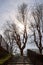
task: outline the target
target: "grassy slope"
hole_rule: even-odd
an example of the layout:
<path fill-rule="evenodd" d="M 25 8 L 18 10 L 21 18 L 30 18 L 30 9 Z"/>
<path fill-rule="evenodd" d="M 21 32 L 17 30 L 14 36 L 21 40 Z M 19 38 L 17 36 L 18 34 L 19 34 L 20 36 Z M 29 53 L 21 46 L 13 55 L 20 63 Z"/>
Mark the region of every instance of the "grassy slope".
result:
<path fill-rule="evenodd" d="M 2 64 L 10 58 L 11 56 L 8 52 L 1 47 L 0 48 L 0 65 Z"/>

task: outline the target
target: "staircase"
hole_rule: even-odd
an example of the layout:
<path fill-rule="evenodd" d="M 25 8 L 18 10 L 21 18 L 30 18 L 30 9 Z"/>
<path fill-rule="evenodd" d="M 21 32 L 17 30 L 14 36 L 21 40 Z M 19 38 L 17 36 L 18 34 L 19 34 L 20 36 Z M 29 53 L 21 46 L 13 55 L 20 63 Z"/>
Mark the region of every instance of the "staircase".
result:
<path fill-rule="evenodd" d="M 14 57 L 14 56 L 8 60 L 4 65 L 33 65 L 33 64 L 29 58 L 25 56 L 21 57 L 22 56 L 18 57 Z"/>

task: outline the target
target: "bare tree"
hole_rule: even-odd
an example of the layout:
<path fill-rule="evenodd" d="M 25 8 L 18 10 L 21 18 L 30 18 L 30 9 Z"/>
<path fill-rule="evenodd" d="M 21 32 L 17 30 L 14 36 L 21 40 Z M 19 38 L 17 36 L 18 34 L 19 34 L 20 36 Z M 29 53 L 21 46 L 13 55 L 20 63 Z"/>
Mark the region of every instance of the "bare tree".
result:
<path fill-rule="evenodd" d="M 19 15 L 20 19 L 19 20 L 18 18 L 19 22 L 23 23 L 20 21 L 21 18 L 24 24 L 24 30 L 22 34 L 18 33 L 20 32 L 19 31 L 19 27 L 18 29 L 17 25 L 14 25 L 16 24 L 12 22 L 12 24 L 8 24 L 8 28 L 4 31 L 8 40 L 9 40 L 9 42 L 11 45 L 12 46 L 13 42 L 15 42 L 20 50 L 21 55 L 23 56 L 23 51 L 26 46 L 28 36 L 27 38 L 27 36 L 26 23 L 24 23 L 28 21 L 26 21 L 26 17 L 27 11 L 26 13 L 27 9 L 27 5 L 24 3 L 19 7 L 18 12 L 19 10 Z M 22 35 L 22 38 L 21 40 L 21 36 Z M 11 36 L 10 34 L 11 32 Z M 12 48 L 13 47 L 11 47 L 11 48 Z"/>
<path fill-rule="evenodd" d="M 32 15 L 34 19 L 34 23 L 31 22 L 30 26 L 31 24 L 31 31 L 33 32 L 34 40 L 35 43 L 39 50 L 40 54 L 42 54 L 42 48 L 43 50 L 42 43 L 42 21 L 43 23 L 42 17 L 43 19 L 42 12 L 42 5 L 38 5 L 40 6 L 35 6 L 37 7 L 33 10 L 35 11 L 32 11 Z"/>
<path fill-rule="evenodd" d="M 18 13 L 19 11 L 18 19 L 20 22 L 24 24 L 24 28 L 23 39 L 21 43 L 20 39 L 21 41 L 20 36 L 19 34 L 18 36 L 19 40 L 18 41 L 20 45 L 19 49 L 20 48 L 21 55 L 23 55 L 23 51 L 26 45 L 27 41 L 27 32 L 26 28 L 27 18 L 27 4 L 24 3 L 18 7 Z M 23 47 L 22 45 L 23 42 Z M 22 47 L 21 48 L 21 46 L 22 46 Z"/>
<path fill-rule="evenodd" d="M 11 54 L 13 53 L 13 38 L 11 37 L 11 32 L 13 31 L 11 30 L 12 29 L 11 24 L 8 23 L 9 21 L 8 21 L 6 26 L 7 26 L 4 31 L 4 37 L 7 43 L 8 43 L 7 48 L 9 46 L 9 51 Z M 8 28 L 7 28 L 8 27 Z M 10 29 L 11 28 L 11 29 Z"/>

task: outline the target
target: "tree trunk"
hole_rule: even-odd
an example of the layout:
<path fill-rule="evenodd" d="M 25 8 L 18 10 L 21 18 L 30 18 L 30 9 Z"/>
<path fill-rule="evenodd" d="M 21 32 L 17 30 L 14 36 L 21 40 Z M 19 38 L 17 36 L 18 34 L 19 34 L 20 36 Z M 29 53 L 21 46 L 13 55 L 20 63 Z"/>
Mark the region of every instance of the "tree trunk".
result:
<path fill-rule="evenodd" d="M 40 54 L 42 55 L 42 49 L 39 49 Z"/>
<path fill-rule="evenodd" d="M 1 42 L 0 45 L 1 47 Z"/>
<path fill-rule="evenodd" d="M 20 50 L 21 56 L 23 56 L 23 50 Z"/>

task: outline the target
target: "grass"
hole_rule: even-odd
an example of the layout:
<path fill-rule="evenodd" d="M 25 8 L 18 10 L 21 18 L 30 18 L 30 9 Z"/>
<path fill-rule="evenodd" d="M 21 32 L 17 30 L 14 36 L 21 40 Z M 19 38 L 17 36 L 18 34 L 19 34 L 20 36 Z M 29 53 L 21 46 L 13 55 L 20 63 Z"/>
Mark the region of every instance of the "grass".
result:
<path fill-rule="evenodd" d="M 12 55 L 8 53 L 5 49 L 0 46 L 0 65 L 1 65 L 7 61 L 11 56 Z"/>
<path fill-rule="evenodd" d="M 2 64 L 10 58 L 11 56 L 12 55 L 9 54 L 5 55 L 5 57 L 1 58 L 0 61 L 0 65 Z"/>

